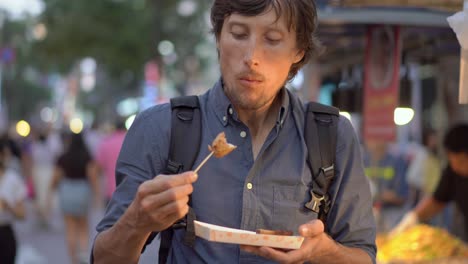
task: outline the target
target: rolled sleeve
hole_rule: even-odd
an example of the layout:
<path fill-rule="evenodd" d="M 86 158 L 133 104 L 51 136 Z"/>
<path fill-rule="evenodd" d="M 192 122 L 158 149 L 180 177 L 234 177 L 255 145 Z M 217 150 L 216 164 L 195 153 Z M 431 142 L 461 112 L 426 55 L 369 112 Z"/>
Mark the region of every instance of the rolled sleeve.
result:
<path fill-rule="evenodd" d="M 338 128 L 338 134 L 336 156 L 336 175 L 335 180 L 330 188 L 330 192 L 334 198 L 330 212 L 327 219 L 327 231 L 334 240 L 346 246 L 351 247 L 359 248 L 367 252 L 375 264 L 376 262 L 376 247 L 375 243 L 376 231 L 376 227 L 372 209 L 372 202 L 369 183 L 364 173 L 359 143 L 357 137 L 351 124 L 346 118 L 340 117 Z"/>
<path fill-rule="evenodd" d="M 96 228 L 99 233 L 111 227 L 123 214 L 133 200 L 140 184 L 151 179 L 161 172 L 165 162 L 163 156 L 167 156 L 168 140 L 170 127 L 170 109 L 168 105 L 164 105 L 151 108 L 142 113 L 137 117 L 126 135 L 116 166 L 116 181 L 117 187 L 107 207 L 105 215 Z M 160 124 L 167 124 L 167 126 L 162 126 Z M 163 130 L 168 126 L 169 129 Z"/>

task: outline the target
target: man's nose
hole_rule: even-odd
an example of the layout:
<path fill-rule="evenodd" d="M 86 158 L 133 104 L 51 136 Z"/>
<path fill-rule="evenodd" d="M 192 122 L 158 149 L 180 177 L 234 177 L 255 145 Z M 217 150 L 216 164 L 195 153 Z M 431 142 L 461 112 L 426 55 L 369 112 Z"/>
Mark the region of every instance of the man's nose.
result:
<path fill-rule="evenodd" d="M 255 38 L 252 38 L 248 43 L 246 50 L 244 59 L 244 63 L 251 68 L 259 65 L 259 61 L 261 52 L 261 48 L 258 42 Z"/>

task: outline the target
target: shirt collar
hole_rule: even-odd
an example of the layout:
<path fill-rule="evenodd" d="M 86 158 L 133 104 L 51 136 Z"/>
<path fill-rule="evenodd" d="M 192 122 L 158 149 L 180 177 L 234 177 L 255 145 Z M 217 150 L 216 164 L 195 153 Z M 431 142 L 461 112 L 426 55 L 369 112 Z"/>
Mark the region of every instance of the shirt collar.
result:
<path fill-rule="evenodd" d="M 223 88 L 222 79 L 220 78 L 215 84 L 212 89 L 210 93 L 209 100 L 212 104 L 214 106 L 214 110 L 215 114 L 220 122 L 224 125 L 222 126 L 227 126 L 228 123 L 229 109 L 233 109 L 232 108 L 231 104 L 228 98 L 225 94 Z"/>
<path fill-rule="evenodd" d="M 277 130 L 283 127 L 283 124 L 285 119 L 287 115 L 289 110 L 290 100 L 289 93 L 287 92 L 285 87 L 283 85 L 283 87 L 279 92 L 279 96 L 281 96 L 281 106 L 278 115 L 276 123 L 276 126 Z"/>
<path fill-rule="evenodd" d="M 210 101 L 213 102 L 215 113 L 219 121 L 225 126 L 227 126 L 229 117 L 230 115 L 234 120 L 238 121 L 238 116 L 232 105 L 230 101 L 224 92 L 222 79 L 220 78 L 214 85 L 210 94 Z M 282 127 L 289 110 L 290 100 L 290 96 L 285 87 L 284 87 L 278 92 L 281 97 L 281 105 L 276 122 L 276 126 L 278 129 Z"/>

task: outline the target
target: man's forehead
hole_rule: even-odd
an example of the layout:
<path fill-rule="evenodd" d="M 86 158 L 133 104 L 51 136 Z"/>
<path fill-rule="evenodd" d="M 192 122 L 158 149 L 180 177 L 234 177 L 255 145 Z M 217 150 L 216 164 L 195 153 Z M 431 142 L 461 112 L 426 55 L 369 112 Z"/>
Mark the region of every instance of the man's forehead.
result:
<path fill-rule="evenodd" d="M 273 10 L 271 9 L 267 11 L 257 15 L 246 15 L 238 13 L 233 13 L 225 18 L 225 24 L 233 24 L 246 25 L 252 23 L 257 23 L 259 19 L 263 20 L 265 25 L 269 27 L 279 29 L 288 30 L 289 27 L 287 23 L 286 19 L 284 15 L 279 15 Z"/>

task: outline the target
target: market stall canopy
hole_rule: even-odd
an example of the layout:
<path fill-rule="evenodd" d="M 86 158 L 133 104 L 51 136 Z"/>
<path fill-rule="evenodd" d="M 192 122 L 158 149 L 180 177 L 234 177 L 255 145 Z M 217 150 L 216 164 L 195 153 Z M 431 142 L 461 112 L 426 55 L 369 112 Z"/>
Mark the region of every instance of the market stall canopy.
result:
<path fill-rule="evenodd" d="M 460 47 L 455 36 L 446 19 L 455 12 L 451 10 L 463 10 L 463 1 L 459 0 L 436 1 L 422 0 L 367 1 L 363 0 L 317 0 L 319 25 L 317 35 L 327 50 L 320 60 L 327 64 L 324 69 L 325 73 L 331 73 L 349 65 L 362 63 L 367 29 L 368 25 L 378 24 L 401 25 L 403 30 L 403 52 L 413 59 L 424 63 L 430 63 L 444 56 L 459 56 Z"/>
<path fill-rule="evenodd" d="M 375 23 L 405 25 L 432 26 L 449 27 L 446 19 L 448 16 L 463 9 L 463 1 L 459 0 L 446 0 L 442 1 L 438 0 L 378 0 L 318 0 L 319 12 L 319 19 L 321 23 Z"/>
<path fill-rule="evenodd" d="M 378 0 L 380 1 L 372 0 L 333 0 L 329 2 L 334 6 L 353 7 L 399 7 L 420 8 L 438 10 L 452 12 L 460 11 L 463 7 L 463 0 Z"/>

